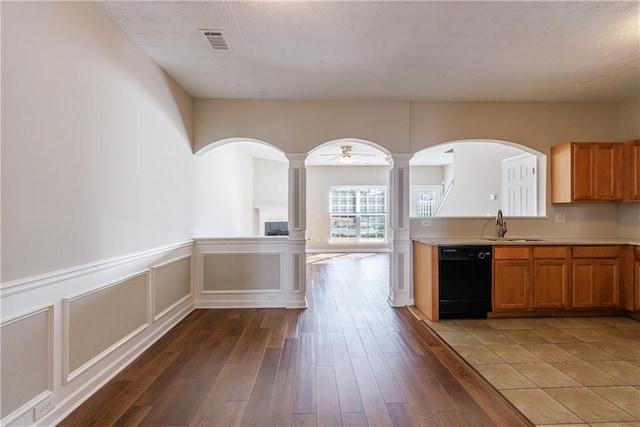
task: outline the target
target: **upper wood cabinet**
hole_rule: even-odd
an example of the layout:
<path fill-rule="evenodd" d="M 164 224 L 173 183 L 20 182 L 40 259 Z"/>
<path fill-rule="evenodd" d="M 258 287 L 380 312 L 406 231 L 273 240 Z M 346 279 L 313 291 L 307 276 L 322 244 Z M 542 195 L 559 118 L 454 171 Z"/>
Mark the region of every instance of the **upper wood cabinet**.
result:
<path fill-rule="evenodd" d="M 624 143 L 624 195 L 623 197 L 624 201 L 628 201 L 635 202 L 640 201 L 640 139 L 635 140 Z"/>
<path fill-rule="evenodd" d="M 623 158 L 623 143 L 584 142 L 572 142 L 551 147 L 552 203 L 622 201 L 623 197 L 622 182 Z"/>

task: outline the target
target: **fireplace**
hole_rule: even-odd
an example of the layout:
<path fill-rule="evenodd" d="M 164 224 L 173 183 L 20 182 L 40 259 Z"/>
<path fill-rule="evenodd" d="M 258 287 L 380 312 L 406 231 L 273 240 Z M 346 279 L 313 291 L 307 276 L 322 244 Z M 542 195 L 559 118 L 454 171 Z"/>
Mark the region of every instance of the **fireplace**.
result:
<path fill-rule="evenodd" d="M 264 235 L 267 236 L 285 236 L 289 234 L 288 229 L 288 221 L 266 221 L 264 225 L 265 230 Z"/>
<path fill-rule="evenodd" d="M 258 236 L 284 236 L 288 235 L 288 222 L 287 207 L 257 207 L 258 215 Z"/>

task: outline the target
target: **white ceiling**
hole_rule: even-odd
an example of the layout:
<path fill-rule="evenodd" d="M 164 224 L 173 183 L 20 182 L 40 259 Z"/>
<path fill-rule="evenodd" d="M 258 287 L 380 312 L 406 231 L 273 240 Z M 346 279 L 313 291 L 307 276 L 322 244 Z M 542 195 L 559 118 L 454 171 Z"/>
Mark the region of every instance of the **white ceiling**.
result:
<path fill-rule="evenodd" d="M 480 101 L 618 101 L 640 95 L 640 10 L 638 1 L 578 2 L 538 1 L 441 1 L 338 1 L 286 1 L 282 2 L 198 1 L 109 1 L 97 3 L 150 57 L 164 69 L 192 96 L 200 98 L 245 98 L 327 100 Z M 213 52 L 198 29 L 220 29 L 232 50 Z"/>

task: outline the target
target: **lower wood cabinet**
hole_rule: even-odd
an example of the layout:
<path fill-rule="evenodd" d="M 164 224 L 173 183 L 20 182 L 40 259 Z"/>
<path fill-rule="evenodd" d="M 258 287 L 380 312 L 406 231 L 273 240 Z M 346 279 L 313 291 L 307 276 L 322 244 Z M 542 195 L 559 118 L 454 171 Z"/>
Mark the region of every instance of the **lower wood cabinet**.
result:
<path fill-rule="evenodd" d="M 496 282 L 501 285 L 495 287 L 493 303 L 494 310 L 527 310 L 531 308 L 530 295 L 531 280 L 530 265 L 529 261 L 513 260 L 495 261 L 494 275 Z"/>
<path fill-rule="evenodd" d="M 493 311 L 516 310 L 529 310 L 531 307 L 531 284 L 532 280 L 530 255 L 531 251 L 531 247 L 509 246 L 494 246 L 493 255 L 494 262 L 493 269 Z"/>
<path fill-rule="evenodd" d="M 575 309 L 614 309 L 621 308 L 620 297 L 620 245 L 594 246 L 565 246 L 557 245 L 535 246 L 508 246 L 494 246 L 493 285 L 493 310 L 497 312 L 504 311 L 522 311 L 537 310 L 541 311 Z M 637 282 L 640 277 L 640 250 L 636 250 L 635 281 L 635 307 L 640 311 L 640 286 Z"/>
<path fill-rule="evenodd" d="M 635 246 L 634 249 L 635 258 L 634 269 L 634 274 L 635 306 L 635 311 L 640 311 L 640 246 Z"/>
<path fill-rule="evenodd" d="M 565 246 L 548 246 L 544 247 L 533 247 L 533 299 L 532 304 L 534 309 L 566 309 L 569 305 L 568 301 L 569 297 L 571 265 L 569 248 Z"/>
<path fill-rule="evenodd" d="M 619 246 L 579 246 L 573 248 L 572 277 L 572 289 L 571 308 L 619 308 L 620 304 L 619 289 Z"/>

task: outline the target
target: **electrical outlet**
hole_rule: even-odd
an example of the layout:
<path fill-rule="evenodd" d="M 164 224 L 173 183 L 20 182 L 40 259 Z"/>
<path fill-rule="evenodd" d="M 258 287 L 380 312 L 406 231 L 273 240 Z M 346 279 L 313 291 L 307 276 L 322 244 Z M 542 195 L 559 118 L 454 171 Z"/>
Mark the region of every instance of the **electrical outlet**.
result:
<path fill-rule="evenodd" d="M 271 301 L 275 301 L 276 300 L 276 296 L 274 295 L 268 295 L 267 298 L 267 300 Z"/>
<path fill-rule="evenodd" d="M 49 398 L 45 400 L 38 405 L 33 408 L 33 414 L 34 422 L 37 421 L 50 412 L 54 408 L 53 397 L 49 397 Z"/>
<path fill-rule="evenodd" d="M 430 227 L 431 225 L 431 221 L 429 220 L 422 220 L 421 225 L 424 227 Z"/>
<path fill-rule="evenodd" d="M 565 221 L 565 213 L 563 212 L 559 212 L 555 214 L 555 221 L 557 222 L 564 223 Z"/>

